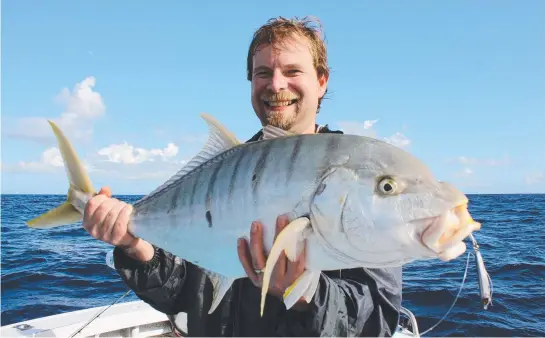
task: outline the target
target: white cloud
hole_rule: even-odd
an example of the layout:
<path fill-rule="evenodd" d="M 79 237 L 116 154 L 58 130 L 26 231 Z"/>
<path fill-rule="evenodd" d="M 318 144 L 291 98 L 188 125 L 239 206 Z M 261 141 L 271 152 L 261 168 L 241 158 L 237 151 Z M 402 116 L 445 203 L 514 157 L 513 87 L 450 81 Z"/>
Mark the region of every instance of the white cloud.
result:
<path fill-rule="evenodd" d="M 475 171 L 472 169 L 468 167 L 463 167 L 452 174 L 454 175 L 452 176 L 460 178 L 469 179 L 470 177 L 474 177 Z"/>
<path fill-rule="evenodd" d="M 502 166 L 510 164 L 510 160 L 508 156 L 506 156 L 502 159 L 496 159 L 490 158 L 486 159 L 482 159 L 465 156 L 459 156 L 455 158 L 451 158 L 446 161 L 449 163 L 453 163 L 461 166 L 461 169 L 454 174 L 455 176 L 460 177 L 466 177 L 472 176 L 475 172 L 475 168 L 480 167 L 493 167 Z"/>
<path fill-rule="evenodd" d="M 348 121 L 341 121 L 336 123 L 342 131 L 346 134 L 365 136 L 380 139 L 393 145 L 401 148 L 409 146 L 411 144 L 411 140 L 401 132 L 397 132 L 389 137 L 378 137 L 375 129 L 374 128 L 375 124 L 380 120 L 377 119 L 373 120 L 365 120 L 364 122 Z M 403 129 L 407 128 L 405 124 L 403 124 Z"/>
<path fill-rule="evenodd" d="M 117 179 L 138 180 L 165 180 L 177 172 L 187 161 L 175 158 L 178 154 L 178 146 L 173 143 L 169 143 L 164 149 L 149 149 L 137 148 L 125 143 L 110 146 L 102 148 L 93 156 L 81 160 L 88 173 L 93 173 L 91 178 L 100 176 L 105 177 L 109 180 L 113 178 Z M 30 161 L 21 161 L 11 164 L 1 163 L 2 170 L 6 172 L 24 172 L 58 174 L 65 175 L 64 164 L 58 147 L 50 147 L 43 152 L 38 160 Z M 105 161 L 100 157 L 107 157 Z M 130 164 L 130 168 L 126 167 Z"/>
<path fill-rule="evenodd" d="M 495 159 L 480 159 L 463 156 L 459 156 L 456 160 L 458 162 L 463 165 L 484 166 L 501 166 L 509 164 L 510 162 L 509 158 L 505 155 L 504 158 L 499 160 Z"/>
<path fill-rule="evenodd" d="M 534 171 L 536 172 L 533 172 L 526 174 L 525 179 L 525 183 L 528 185 L 532 185 L 536 184 L 543 183 L 545 182 L 545 176 L 544 172 L 538 171 Z"/>
<path fill-rule="evenodd" d="M 372 129 L 374 125 L 379 121 L 377 120 L 365 120 L 364 122 L 348 121 L 341 121 L 336 124 L 342 129 L 345 134 L 359 135 L 361 136 L 376 137 L 376 132 Z"/>
<path fill-rule="evenodd" d="M 175 144 L 169 143 L 165 149 L 151 149 L 137 148 L 125 142 L 122 144 L 113 144 L 98 151 L 98 154 L 102 156 L 106 156 L 110 162 L 128 164 L 136 164 L 148 161 L 154 161 L 158 159 L 165 161 L 176 156 L 179 149 Z"/>
<path fill-rule="evenodd" d="M 109 161 L 94 162 L 95 168 L 93 177 L 100 177 L 107 182 L 112 182 L 112 180 L 125 180 L 138 181 L 140 180 L 153 181 L 155 186 L 160 185 L 177 172 L 185 164 L 187 159 L 179 159 L 172 158 L 162 161 L 145 161 L 128 165 L 126 163 Z"/>
<path fill-rule="evenodd" d="M 15 164 L 5 164 L 2 169 L 9 172 L 22 172 L 45 173 L 65 173 L 64 168 L 64 164 L 59 149 L 56 147 L 50 147 L 42 153 L 39 160 L 35 161 L 20 161 Z M 95 169 L 89 164 L 82 160 L 82 163 L 85 169 L 89 172 Z"/>
<path fill-rule="evenodd" d="M 4 163 L 1 170 L 8 172 L 31 172 L 35 173 L 56 172 L 62 172 L 64 165 L 59 149 L 55 147 L 52 147 L 45 150 L 41 155 L 40 159 L 36 161 L 20 161 L 15 164 L 8 164 Z"/>
<path fill-rule="evenodd" d="M 395 134 L 390 137 L 384 137 L 384 140 L 389 143 L 400 148 L 406 147 L 410 145 L 411 141 L 403 134 L 399 132 L 396 132 Z"/>
<path fill-rule="evenodd" d="M 31 161 L 27 162 L 23 161 L 18 162 L 18 168 L 22 171 L 42 172 L 55 171 L 64 166 L 64 165 L 59 149 L 55 147 L 52 147 L 47 149 L 43 152 L 39 161 Z"/>
<path fill-rule="evenodd" d="M 95 91 L 96 80 L 94 76 L 90 76 L 75 85 L 71 92 L 68 88 L 64 88 L 55 96 L 55 101 L 65 107 L 59 117 L 48 118 L 56 123 L 70 139 L 89 140 L 92 135 L 92 122 L 105 114 L 106 108 L 101 94 Z M 54 135 L 45 117 L 27 117 L 15 120 L 14 125 L 7 127 L 5 132 L 6 136 L 39 140 L 51 140 Z"/>

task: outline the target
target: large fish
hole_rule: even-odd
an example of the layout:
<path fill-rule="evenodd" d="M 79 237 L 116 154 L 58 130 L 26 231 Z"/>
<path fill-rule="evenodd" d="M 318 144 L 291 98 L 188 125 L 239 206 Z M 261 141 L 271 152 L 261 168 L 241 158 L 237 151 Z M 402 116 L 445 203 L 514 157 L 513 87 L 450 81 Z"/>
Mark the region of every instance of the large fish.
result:
<path fill-rule="evenodd" d="M 283 251 L 290 260 L 296 260 L 306 240 L 306 272 L 284 293 L 284 301 L 288 309 L 302 297 L 309 301 L 316 291 L 321 271 L 360 267 L 374 268 L 400 266 L 411 261 L 438 258 L 447 262 L 459 256 L 467 249 L 463 239 L 482 226 L 473 220 L 467 210 L 468 198 L 448 183 L 437 181 L 425 164 L 407 152 L 377 139 L 345 134 L 315 134 L 295 135 L 271 126 L 263 127 L 264 137 L 262 141 L 242 144 L 224 127 L 210 116 L 202 114 L 209 127 L 209 138 L 201 151 L 168 181 L 134 204 L 128 232 L 203 268 L 214 285 L 213 301 L 209 313 L 213 312 L 235 279 L 246 277 L 236 251 L 237 238 L 248 235 L 251 222 L 259 218 L 264 224 L 264 246 L 268 256 L 263 278 L 261 309 L 262 315 L 271 273 L 278 258 Z M 51 122 L 70 182 L 66 203 L 28 222 L 29 227 L 47 228 L 81 221 L 86 202 L 97 194 L 71 144 L 56 125 Z M 290 212 L 291 222 L 274 241 L 276 216 Z"/>

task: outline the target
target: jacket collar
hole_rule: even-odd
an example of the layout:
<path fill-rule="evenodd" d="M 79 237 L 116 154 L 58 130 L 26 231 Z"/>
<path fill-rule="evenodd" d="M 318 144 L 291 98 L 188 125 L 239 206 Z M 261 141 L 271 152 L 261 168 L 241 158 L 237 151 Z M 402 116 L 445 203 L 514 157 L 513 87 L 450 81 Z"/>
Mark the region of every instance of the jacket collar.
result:
<path fill-rule="evenodd" d="M 315 124 L 315 129 L 316 133 L 328 133 L 343 134 L 343 131 L 339 130 L 331 130 L 327 124 L 325 125 L 321 125 Z M 252 142 L 261 140 L 263 135 L 263 131 L 259 130 L 254 136 L 247 141 L 245 142 Z"/>

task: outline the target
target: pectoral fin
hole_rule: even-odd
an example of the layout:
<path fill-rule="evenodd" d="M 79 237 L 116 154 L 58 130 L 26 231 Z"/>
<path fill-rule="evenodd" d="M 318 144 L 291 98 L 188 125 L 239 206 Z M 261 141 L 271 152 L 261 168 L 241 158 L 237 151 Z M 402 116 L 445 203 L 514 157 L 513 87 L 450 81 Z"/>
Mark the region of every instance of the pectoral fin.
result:
<path fill-rule="evenodd" d="M 272 247 L 268 256 L 264 270 L 261 299 L 261 307 L 260 312 L 262 317 L 263 314 L 266 297 L 269 287 L 271 275 L 274 268 L 279 257 L 283 251 L 286 252 L 286 255 L 290 261 L 295 261 L 298 254 L 303 248 L 302 244 L 311 231 L 309 218 L 302 217 L 294 220 L 283 229 L 277 237 Z"/>
<path fill-rule="evenodd" d="M 289 309 L 303 297 L 307 303 L 310 302 L 316 291 L 319 283 L 320 271 L 311 271 L 307 270 L 286 290 L 283 296 L 284 302 L 287 309 Z"/>
<path fill-rule="evenodd" d="M 211 306 L 207 314 L 213 313 L 218 306 L 228 290 L 229 290 L 235 279 L 226 277 L 208 270 L 203 269 L 203 270 L 209 278 L 213 286 L 213 297 Z"/>

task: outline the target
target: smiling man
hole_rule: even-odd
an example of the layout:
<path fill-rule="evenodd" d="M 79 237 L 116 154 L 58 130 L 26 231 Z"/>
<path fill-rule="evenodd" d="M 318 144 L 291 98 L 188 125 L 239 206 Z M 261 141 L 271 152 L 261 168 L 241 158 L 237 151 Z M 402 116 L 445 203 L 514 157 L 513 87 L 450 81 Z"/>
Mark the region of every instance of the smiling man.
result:
<path fill-rule="evenodd" d="M 288 261 L 285 255 L 280 257 L 272 275 L 265 314 L 260 318 L 260 301 L 261 271 L 265 265 L 262 225 L 257 221 L 253 223 L 249 244 L 244 238 L 238 241 L 238 255 L 248 277 L 235 281 L 216 310 L 208 315 L 212 297 L 212 285 L 200 268 L 142 240 L 134 238 L 126 231 L 131 208 L 123 202 L 112 198 L 108 189 L 104 189 L 86 207 L 83 227 L 94 237 L 116 246 L 114 253 L 115 267 L 126 284 L 143 300 L 158 310 L 172 316 L 175 323 L 177 314 L 187 312 L 188 334 L 192 336 L 391 336 L 396 329 L 401 303 L 401 268 L 389 269 L 350 269 L 322 273 L 316 294 L 308 304 L 303 300 L 287 311 L 282 299 L 283 292 L 304 272 L 304 255 L 295 262 Z M 277 18 L 269 21 L 255 32 L 248 52 L 247 77 L 251 84 L 251 98 L 254 111 L 263 126 L 270 124 L 295 133 L 341 133 L 316 124 L 316 117 L 327 88 L 329 76 L 326 48 L 320 36 L 320 31 L 312 26 L 319 21 Z M 277 234 L 287 225 L 288 219 L 279 215 L 276 226 Z M 259 131 L 248 142 L 260 140 L 263 132 Z"/>
<path fill-rule="evenodd" d="M 252 105 L 263 126 L 270 124 L 297 133 L 314 133 L 316 118 L 320 103 L 326 92 L 329 75 L 325 47 L 316 32 L 297 25 L 284 20 L 278 20 L 265 25 L 254 34 L 254 39 L 249 49 L 248 62 L 248 78 L 252 85 Z"/>

